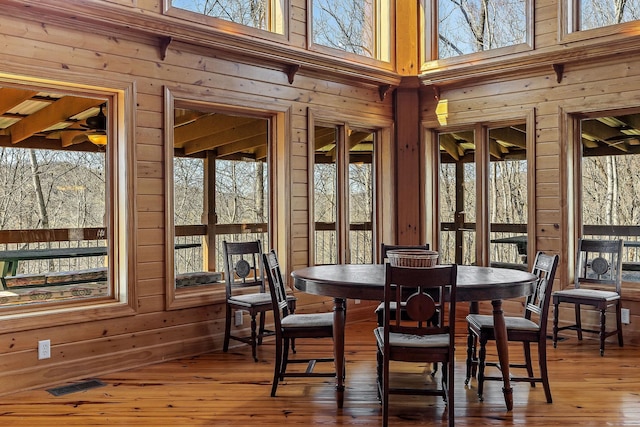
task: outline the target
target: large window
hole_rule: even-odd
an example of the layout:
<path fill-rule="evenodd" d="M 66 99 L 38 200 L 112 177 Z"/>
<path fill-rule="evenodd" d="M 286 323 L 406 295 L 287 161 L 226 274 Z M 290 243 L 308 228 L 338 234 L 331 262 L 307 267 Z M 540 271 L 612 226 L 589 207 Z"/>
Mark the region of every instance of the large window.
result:
<path fill-rule="evenodd" d="M 391 17 L 389 0 L 310 0 L 312 29 L 312 40 L 314 44 L 332 48 L 362 56 L 388 62 L 390 58 Z"/>
<path fill-rule="evenodd" d="M 253 28 L 269 31 L 280 34 L 284 34 L 284 25 L 286 17 L 284 13 L 288 5 L 287 0 L 167 0 L 171 7 L 190 12 L 204 16 L 217 18 Z"/>
<path fill-rule="evenodd" d="M 462 129 L 458 131 L 439 133 L 438 138 L 441 153 L 439 182 L 440 224 L 440 250 L 442 261 L 468 265 L 482 263 L 478 259 L 486 260 L 490 265 L 527 269 L 528 227 L 528 180 L 526 124 L 517 123 L 492 126 L 480 126 L 474 129 Z M 488 237 L 489 245 L 485 247 L 477 243 L 486 239 L 478 234 Z M 486 222 L 478 218 L 487 218 Z"/>
<path fill-rule="evenodd" d="M 640 19 L 640 0 L 568 0 L 574 11 L 573 17 L 577 18 L 574 23 L 575 26 L 574 31 L 593 29 L 636 20 Z"/>
<path fill-rule="evenodd" d="M 374 150 L 376 144 L 376 133 L 369 130 L 347 129 L 345 125 L 316 124 L 314 128 L 313 178 L 314 246 L 315 264 L 354 263 L 371 263 L 374 259 Z"/>
<path fill-rule="evenodd" d="M 127 294 L 113 265 L 114 256 L 127 254 L 124 247 L 115 252 L 117 246 L 115 228 L 121 218 L 118 213 L 118 186 L 116 166 L 117 140 L 113 126 L 118 96 L 97 91 L 90 95 L 86 87 L 76 92 L 49 85 L 45 88 L 0 82 L 0 97 L 2 101 L 0 126 L 0 311 L 54 304 L 61 305 L 83 301 L 122 301 Z M 126 258 L 121 258 L 122 270 L 126 270 Z"/>
<path fill-rule="evenodd" d="M 580 120 L 580 167 L 581 171 L 579 188 L 582 202 L 581 211 L 581 234 L 587 238 L 604 239 L 622 239 L 626 242 L 623 254 L 623 279 L 627 281 L 640 282 L 640 190 L 640 113 L 627 114 L 592 115 L 592 117 Z"/>
<path fill-rule="evenodd" d="M 175 284 L 168 294 L 183 295 L 187 302 L 194 292 L 206 292 L 211 296 L 211 288 L 224 293 L 223 278 L 224 268 L 222 242 L 260 240 L 264 251 L 271 249 L 269 219 L 271 206 L 268 158 L 270 119 L 266 117 L 247 115 L 222 110 L 216 105 L 185 100 L 175 100 L 171 125 L 173 129 L 171 152 L 173 161 L 171 171 L 173 177 L 172 202 L 169 208 L 173 213 L 174 242 L 167 242 L 167 252 L 171 254 L 172 271 L 167 273 L 175 279 Z"/>
<path fill-rule="evenodd" d="M 531 16 L 531 0 L 423 0 L 425 7 L 428 22 L 434 22 L 435 27 L 426 24 L 425 28 L 431 28 L 431 32 L 425 34 L 427 47 L 426 60 L 445 59 L 478 52 L 483 52 L 513 46 L 526 44 L 531 36 L 529 32 Z M 437 16 L 433 17 L 432 13 L 437 10 Z"/>

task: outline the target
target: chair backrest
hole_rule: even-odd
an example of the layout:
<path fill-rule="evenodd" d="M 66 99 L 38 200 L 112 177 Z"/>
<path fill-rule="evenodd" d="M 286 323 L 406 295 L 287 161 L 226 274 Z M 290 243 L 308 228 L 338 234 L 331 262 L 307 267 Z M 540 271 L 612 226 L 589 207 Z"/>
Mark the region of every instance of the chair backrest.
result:
<path fill-rule="evenodd" d="M 429 244 L 419 245 L 388 245 L 384 243 L 381 243 L 380 258 L 381 263 L 385 263 L 387 260 L 387 253 L 389 250 L 404 249 L 422 249 L 429 250 Z"/>
<path fill-rule="evenodd" d="M 622 260 L 623 240 L 601 240 L 579 239 L 576 260 L 575 285 L 576 289 L 585 284 L 600 288 L 607 288 L 620 293 L 622 277 Z"/>
<path fill-rule="evenodd" d="M 386 264 L 385 287 L 385 319 L 384 323 L 385 343 L 388 342 L 388 333 L 402 333 L 420 335 L 449 334 L 453 346 L 455 327 L 457 270 L 457 265 L 440 265 L 429 268 L 418 268 L 396 267 Z M 392 304 L 403 305 L 407 316 L 395 316 L 392 320 L 390 307 Z M 428 322 L 437 313 L 443 313 L 438 323 Z"/>
<path fill-rule="evenodd" d="M 238 294 L 241 289 L 256 287 L 255 292 L 265 292 L 264 271 L 262 264 L 262 255 L 261 242 L 259 240 L 247 242 L 231 242 L 223 241 L 224 265 L 225 274 L 226 294 L 227 298 L 233 296 L 235 290 Z"/>
<path fill-rule="evenodd" d="M 532 319 L 533 315 L 537 316 L 541 331 L 545 332 L 546 328 L 553 285 L 554 280 L 559 258 L 558 255 L 548 255 L 541 252 L 537 252 L 532 271 L 538 278 L 534 292 L 527 297 L 525 304 L 525 318 Z"/>
<path fill-rule="evenodd" d="M 274 322 L 276 331 L 280 330 L 281 326 L 281 319 L 285 317 L 289 314 L 288 309 L 287 296 L 285 284 L 281 272 L 277 256 L 274 250 L 272 250 L 263 254 L 263 264 L 265 269 L 265 273 L 269 283 L 269 287 L 271 296 L 274 314 Z"/>

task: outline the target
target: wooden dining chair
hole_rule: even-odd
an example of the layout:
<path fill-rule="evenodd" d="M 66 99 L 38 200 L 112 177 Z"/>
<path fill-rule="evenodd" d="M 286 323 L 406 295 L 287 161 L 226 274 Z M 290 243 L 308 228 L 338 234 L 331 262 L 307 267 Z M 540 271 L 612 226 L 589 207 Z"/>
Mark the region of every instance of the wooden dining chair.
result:
<path fill-rule="evenodd" d="M 224 352 L 228 351 L 230 339 L 233 339 L 248 344 L 252 347 L 252 356 L 257 362 L 257 345 L 261 343 L 264 336 L 273 335 L 273 331 L 265 330 L 265 312 L 272 310 L 272 303 L 270 294 L 266 292 L 262 263 L 262 255 L 261 242 L 257 240 L 248 242 L 231 242 L 223 241 L 226 299 L 226 309 L 225 332 L 223 347 Z M 248 312 L 251 318 L 251 332 L 249 337 L 230 334 L 234 310 L 244 310 Z M 259 315 L 259 329 L 256 320 Z"/>
<path fill-rule="evenodd" d="M 600 240 L 580 239 L 578 243 L 574 287 L 554 292 L 552 296 L 554 307 L 553 336 L 553 346 L 557 348 L 557 337 L 559 331 L 570 329 L 576 331 L 578 340 L 582 340 L 583 332 L 595 333 L 599 334 L 600 346 L 600 355 L 604 356 L 605 340 L 608 336 L 617 335 L 619 347 L 623 346 L 621 307 L 622 260 L 623 240 Z M 583 305 L 592 306 L 600 312 L 600 326 L 598 330 L 583 328 L 581 318 L 581 309 Z M 559 327 L 559 306 L 562 303 L 574 304 L 575 322 L 566 326 Z M 616 328 L 606 332 L 606 311 L 612 306 L 616 312 Z"/>
<path fill-rule="evenodd" d="M 524 368 L 527 372 L 526 376 L 511 376 L 510 380 L 514 382 L 529 382 L 533 388 L 536 383 L 542 383 L 544 389 L 547 402 L 552 403 L 547 366 L 546 348 L 547 334 L 547 322 L 553 284 L 558 263 L 558 255 L 553 256 L 537 252 L 532 271 L 538 278 L 534 292 L 526 298 L 523 316 L 505 316 L 505 322 L 507 330 L 507 337 L 509 342 L 522 342 L 524 351 L 524 364 L 509 363 L 510 368 Z M 478 360 L 478 396 L 482 401 L 483 397 L 484 382 L 489 380 L 498 381 L 503 381 L 503 376 L 485 376 L 485 366 L 501 367 L 497 362 L 486 362 L 486 343 L 491 340 L 495 341 L 495 335 L 494 320 L 492 315 L 477 314 L 469 314 L 466 318 L 469 336 L 468 345 L 475 345 L 478 341 L 480 346 Z M 465 383 L 469 384 L 473 363 L 472 354 L 476 354 L 476 348 L 467 350 L 466 375 Z M 535 342 L 538 352 L 539 376 L 534 376 L 530 344 Z"/>
<path fill-rule="evenodd" d="M 290 314 L 288 305 L 286 288 L 275 251 L 271 250 L 270 252 L 263 254 L 263 262 L 269 284 L 270 293 L 273 309 L 275 334 L 276 338 L 276 351 L 273 382 L 271 396 L 275 396 L 279 382 L 286 377 L 336 377 L 336 372 L 313 372 L 317 362 L 334 362 L 333 357 L 311 358 L 302 358 L 289 359 L 290 342 L 295 339 L 320 338 L 333 338 L 333 313 Z M 307 369 L 302 372 L 287 372 L 287 366 L 291 363 L 307 363 Z"/>
<path fill-rule="evenodd" d="M 380 252 L 380 257 L 381 263 L 385 263 L 388 261 L 387 254 L 388 250 L 407 249 L 420 249 L 429 250 L 429 244 L 419 245 L 388 245 L 382 242 Z M 381 302 L 375 310 L 376 317 L 378 326 L 382 326 L 384 319 L 384 302 Z M 395 318 L 396 308 L 394 304 L 390 308 L 392 311 L 392 318 Z"/>
<path fill-rule="evenodd" d="M 384 324 L 374 330 L 377 346 L 377 386 L 382 405 L 383 427 L 389 426 L 389 402 L 391 394 L 410 395 L 433 395 L 443 397 L 447 405 L 448 425 L 453 427 L 455 422 L 454 397 L 454 364 L 457 265 L 441 265 L 429 268 L 396 267 L 386 264 L 385 271 L 384 303 L 385 307 Z M 441 383 L 423 387 L 407 386 L 398 382 L 390 384 L 390 367 L 392 361 L 412 362 L 420 364 L 429 363 L 442 363 Z M 401 316 L 391 317 L 391 304 L 404 305 L 406 313 L 406 320 Z M 436 312 L 446 313 L 437 325 L 429 321 Z"/>

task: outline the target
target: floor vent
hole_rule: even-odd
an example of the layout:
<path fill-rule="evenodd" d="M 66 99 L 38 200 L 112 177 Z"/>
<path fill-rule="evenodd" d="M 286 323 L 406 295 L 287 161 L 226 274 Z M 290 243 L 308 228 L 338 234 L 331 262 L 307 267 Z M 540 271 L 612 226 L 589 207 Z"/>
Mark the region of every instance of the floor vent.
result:
<path fill-rule="evenodd" d="M 75 383 L 46 390 L 51 394 L 55 396 L 60 396 L 77 392 L 84 391 L 94 388 L 105 386 L 106 384 L 98 380 L 93 379 Z"/>

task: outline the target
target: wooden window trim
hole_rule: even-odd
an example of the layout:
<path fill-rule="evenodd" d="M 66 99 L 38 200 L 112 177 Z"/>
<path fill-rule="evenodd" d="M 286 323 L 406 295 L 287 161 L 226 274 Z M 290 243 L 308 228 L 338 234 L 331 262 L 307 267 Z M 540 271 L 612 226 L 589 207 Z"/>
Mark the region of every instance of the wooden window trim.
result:
<path fill-rule="evenodd" d="M 87 76 L 76 76 L 73 82 L 67 82 L 68 74 L 49 70 L 48 78 L 37 77 L 41 69 L 22 67 L 13 74 L 10 66 L 0 76 L 0 80 L 5 84 L 12 84 L 44 91 L 49 90 L 105 99 L 109 106 L 111 148 L 108 159 L 110 172 L 106 190 L 108 199 L 112 201 L 107 217 L 109 233 L 109 281 L 111 289 L 111 296 L 106 298 L 73 301 L 69 302 L 8 307 L 0 309 L 0 313 L 4 321 L 0 323 L 0 333 L 29 330 L 68 324 L 80 324 L 88 319 L 101 320 L 134 315 L 137 311 L 136 268 L 136 233 L 130 231 L 135 223 L 136 214 L 128 195 L 134 194 L 134 183 L 131 178 L 136 160 L 135 150 L 128 150 L 127 147 L 134 146 L 135 124 L 135 116 L 134 83 Z"/>

